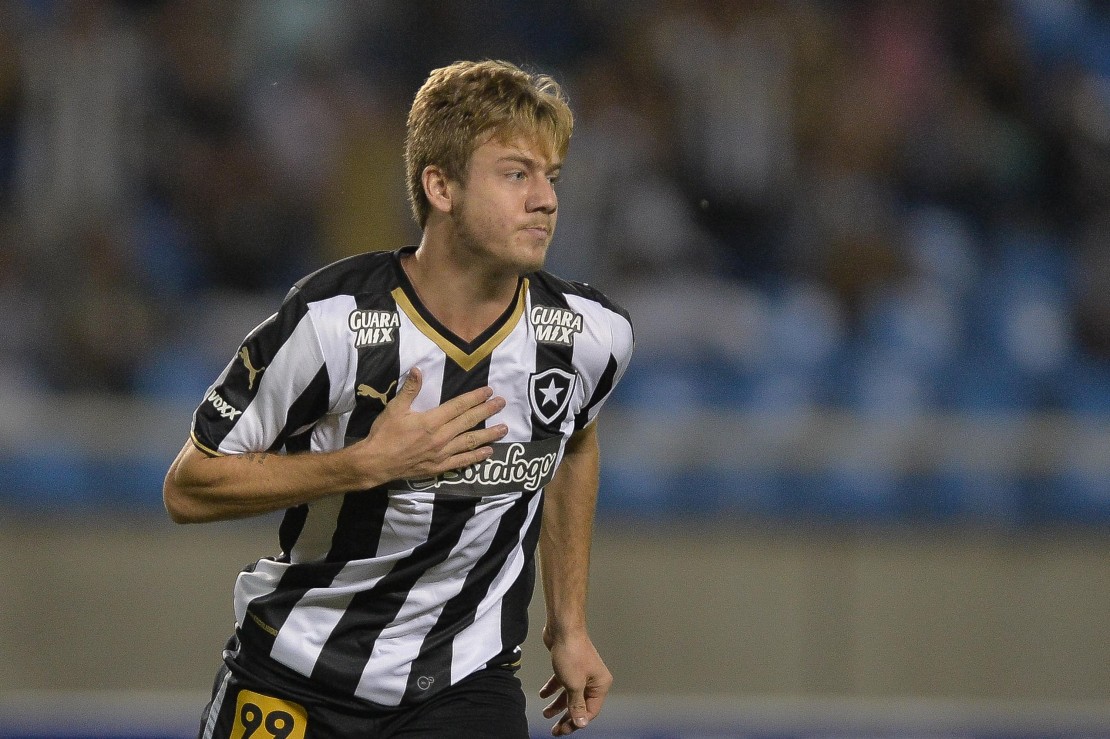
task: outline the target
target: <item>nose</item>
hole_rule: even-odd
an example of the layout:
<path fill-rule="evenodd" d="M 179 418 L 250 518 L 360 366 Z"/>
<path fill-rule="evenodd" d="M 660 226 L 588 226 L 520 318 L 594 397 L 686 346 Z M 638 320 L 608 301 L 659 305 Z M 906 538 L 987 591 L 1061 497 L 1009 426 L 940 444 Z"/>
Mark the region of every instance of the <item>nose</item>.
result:
<path fill-rule="evenodd" d="M 526 205 L 527 212 L 541 212 L 549 215 L 554 214 L 557 208 L 558 200 L 553 183 L 545 177 L 539 177 L 534 180 L 535 184 L 530 190 Z"/>

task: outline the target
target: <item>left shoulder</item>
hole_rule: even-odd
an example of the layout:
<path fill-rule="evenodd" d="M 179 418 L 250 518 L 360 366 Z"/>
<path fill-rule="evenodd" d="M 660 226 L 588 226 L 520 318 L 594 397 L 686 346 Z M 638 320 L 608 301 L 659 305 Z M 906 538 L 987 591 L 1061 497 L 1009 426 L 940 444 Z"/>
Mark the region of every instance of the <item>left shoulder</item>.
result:
<path fill-rule="evenodd" d="M 596 310 L 589 311 L 599 315 L 607 313 L 619 316 L 631 326 L 631 321 L 628 311 L 590 284 L 563 279 L 545 271 L 539 271 L 528 275 L 530 290 L 534 296 L 557 303 L 578 306 L 596 305 Z"/>

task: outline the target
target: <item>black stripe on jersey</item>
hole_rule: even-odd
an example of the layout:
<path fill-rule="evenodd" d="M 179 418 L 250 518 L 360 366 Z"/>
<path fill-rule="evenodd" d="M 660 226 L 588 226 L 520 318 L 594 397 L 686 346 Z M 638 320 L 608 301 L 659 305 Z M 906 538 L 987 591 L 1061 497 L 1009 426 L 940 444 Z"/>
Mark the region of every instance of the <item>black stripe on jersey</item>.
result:
<path fill-rule="evenodd" d="M 574 347 L 550 343 L 536 342 L 535 371 L 538 374 L 555 367 L 575 375 L 572 360 Z M 570 309 L 563 293 L 553 289 L 549 281 L 537 280 L 530 291 L 531 305 L 566 309 Z M 533 408 L 531 421 L 532 425 L 532 441 L 540 440 L 561 434 L 560 426 L 565 418 L 565 411 L 548 423 L 539 417 Z M 568 394 L 573 391 L 572 387 L 567 389 Z"/>
<path fill-rule="evenodd" d="M 473 621 L 473 612 L 489 587 L 505 554 L 503 537 L 511 535 L 515 539 L 523 519 L 516 515 L 519 505 L 519 500 L 499 523 L 495 539 L 467 576 L 461 591 L 445 605 L 444 611 L 424 639 L 417 660 L 418 665 L 412 668 L 402 703 L 409 701 L 418 689 L 414 682 L 420 675 L 433 676 L 435 686 L 450 685 L 451 640 L 466 625 Z M 486 355 L 467 371 L 450 357 L 444 364 L 440 403 L 488 384 L 492 356 Z M 451 498 L 436 495 L 437 509 Z M 475 344 L 479 345 L 489 338 L 479 337 Z M 513 524 L 506 529 L 506 519 L 514 519 Z M 483 428 L 486 422 L 480 422 L 475 428 Z M 496 331 L 496 323 L 487 334 Z M 418 672 L 418 666 L 426 672 Z"/>
<path fill-rule="evenodd" d="M 315 376 L 288 409 L 284 426 L 271 446 L 270 452 L 284 448 L 288 452 L 309 451 L 311 444 L 310 427 L 318 421 L 328 410 L 330 387 L 330 380 L 326 366 L 322 365 Z"/>
<path fill-rule="evenodd" d="M 368 346 L 359 348 L 354 392 L 356 405 L 349 418 L 346 430 L 347 445 L 366 437 L 375 419 L 384 410 L 386 402 L 396 396 L 400 383 L 400 336 L 395 334 L 391 342 L 377 346 Z M 397 312 L 397 306 L 388 293 L 397 280 L 393 271 L 382 270 L 376 275 L 377 281 L 374 292 L 355 295 L 357 309 L 391 312 Z"/>
<path fill-rule="evenodd" d="M 470 391 L 486 386 L 489 381 L 489 373 L 491 365 L 491 357 L 487 356 L 481 360 L 469 371 L 465 371 L 455 362 L 449 359 L 444 363 L 443 378 L 441 389 L 440 404 Z M 475 427 L 480 428 L 485 426 L 484 421 Z"/>
<path fill-rule="evenodd" d="M 278 561 L 289 562 L 292 550 L 302 531 L 306 522 L 309 508 L 306 503 L 286 510 L 279 527 L 279 544 L 282 551 Z"/>
<path fill-rule="evenodd" d="M 589 412 L 595 405 L 606 397 L 613 387 L 618 366 L 615 358 L 610 355 L 607 365 L 590 400 L 575 417 L 575 431 L 585 428 L 589 421 Z"/>
<path fill-rule="evenodd" d="M 529 503 L 536 493 L 523 494 L 501 517 L 496 531 L 488 549 L 476 562 L 468 574 L 461 590 L 445 604 L 437 621 L 424 640 L 418 655 L 412 664 L 402 704 L 417 700 L 429 685 L 450 685 L 454 637 L 474 621 L 477 609 L 501 569 L 515 548 L 524 522 L 527 518 Z"/>
<path fill-rule="evenodd" d="M 386 513 L 389 506 L 389 496 L 386 488 L 377 488 L 369 490 L 354 492 L 346 494 L 337 519 L 331 547 L 326 557 L 327 562 L 344 562 L 349 560 L 373 558 L 376 554 Z"/>
<path fill-rule="evenodd" d="M 395 335 L 390 343 L 359 348 L 355 385 L 355 406 L 348 420 L 345 436 L 347 445 L 359 441 L 367 436 L 373 423 L 396 393 L 400 382 L 399 336 Z M 366 491 L 356 491 L 346 495 L 338 515 L 330 549 L 326 557 L 329 562 L 375 557 L 389 500 L 384 488 Z M 357 310 L 396 311 L 396 305 L 388 295 L 389 289 L 395 282 L 395 275 L 392 269 L 381 269 L 373 274 L 373 291 L 361 293 L 355 296 Z"/>
<path fill-rule="evenodd" d="M 521 542 L 521 547 L 526 559 L 522 570 L 502 601 L 502 612 L 501 635 L 502 651 L 490 662 L 491 666 L 509 665 L 517 661 L 519 656 L 516 650 L 526 639 L 528 628 L 528 607 L 535 589 L 536 572 L 535 553 L 541 528 L 543 508 L 543 497 L 541 496 L 535 515 Z"/>
<path fill-rule="evenodd" d="M 474 499 L 447 499 L 437 496 L 427 539 L 416 547 L 409 556 L 397 562 L 393 569 L 371 588 L 355 595 L 327 640 L 310 677 L 345 694 L 355 693 L 374 644 L 384 628 L 395 620 L 411 589 L 428 569 L 443 562 L 458 543 L 467 521 L 473 516 L 478 501 Z"/>

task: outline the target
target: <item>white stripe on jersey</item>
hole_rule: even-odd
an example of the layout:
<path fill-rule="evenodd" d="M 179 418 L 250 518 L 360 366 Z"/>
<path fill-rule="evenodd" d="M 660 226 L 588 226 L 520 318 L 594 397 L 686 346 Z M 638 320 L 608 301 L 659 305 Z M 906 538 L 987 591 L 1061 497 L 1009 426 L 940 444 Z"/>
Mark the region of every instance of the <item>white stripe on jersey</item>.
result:
<path fill-rule="evenodd" d="M 401 326 L 398 331 L 399 366 L 401 375 L 405 376 L 413 366 L 420 366 L 423 378 L 420 392 L 411 407 L 415 412 L 427 411 L 441 404 L 441 390 L 444 373 L 444 367 L 447 357 L 437 345 L 417 328 L 403 310 L 397 310 Z"/>
<path fill-rule="evenodd" d="M 623 374 L 630 361 L 633 342 L 632 325 L 622 316 L 605 308 L 592 300 L 568 294 L 566 299 L 570 308 L 580 313 L 593 314 L 600 312 L 608 313 L 608 320 L 587 322 L 584 328 L 589 327 L 591 341 L 575 341 L 574 352 L 574 362 L 576 366 L 606 366 L 611 356 L 618 360 L 617 374 L 613 379 L 614 386 Z M 583 405 L 593 395 L 597 387 L 598 377 L 580 377 L 584 395 Z M 596 418 L 601 408 L 599 403 L 590 408 L 587 421 L 591 422 Z M 609 330 L 603 335 L 605 329 Z"/>
<path fill-rule="evenodd" d="M 259 597 L 273 593 L 286 568 L 290 565 L 269 559 L 262 559 L 257 562 L 252 571 L 243 571 L 237 576 L 234 592 L 234 611 L 237 624 L 244 624 L 247 617 L 247 609 L 251 601 Z"/>
<path fill-rule="evenodd" d="M 212 739 L 214 734 L 218 718 L 226 696 L 228 685 L 232 676 L 232 672 L 228 671 L 224 675 L 208 709 L 208 717 L 203 731 L 201 735 L 201 739 Z"/>
<path fill-rule="evenodd" d="M 341 592 L 336 588 L 322 588 L 308 591 L 290 614 L 286 622 L 280 630 L 271 651 L 271 657 L 305 675 L 310 675 L 328 638 L 337 625 L 355 592 Z"/>
<path fill-rule="evenodd" d="M 451 672 L 451 679 L 453 683 L 486 666 L 488 655 L 501 651 L 495 648 L 491 653 L 491 646 L 500 644 L 502 637 L 501 605 L 504 597 L 522 571 L 526 558 L 523 548 L 523 539 L 531 526 L 539 507 L 541 498 L 538 494 L 530 501 L 527 517 L 519 533 L 516 546 L 494 579 L 488 591 L 477 607 L 474 622 L 460 631 L 453 641 Z M 519 645 L 501 645 L 502 647 Z"/>
<path fill-rule="evenodd" d="M 427 540 L 432 522 L 433 507 L 430 503 L 433 496 L 427 493 L 413 494 L 390 493 L 389 507 L 386 509 L 377 547 L 377 557 L 385 557 L 399 554 L 406 555 Z"/>
<path fill-rule="evenodd" d="M 528 320 L 520 320 L 514 329 L 492 353 L 488 381 L 495 394 L 509 399 L 519 391 L 515 388 L 527 387 L 529 375 L 535 371 L 535 342 L 531 339 Z M 502 442 L 529 441 L 532 434 L 530 405 L 526 404 L 508 402 L 504 409 L 487 420 L 487 428 L 503 422 L 509 426 L 509 432 Z"/>
<path fill-rule="evenodd" d="M 308 505 L 308 511 L 304 525 L 291 552 L 286 552 L 292 564 L 297 564 L 322 560 L 331 548 L 337 519 L 344 502 L 344 495 L 324 497 Z M 345 414 L 344 419 L 350 416 Z"/>
<path fill-rule="evenodd" d="M 329 376 L 329 408 L 332 413 L 348 412 L 354 408 L 354 397 L 348 390 L 356 373 L 358 356 L 349 335 L 348 316 L 358 308 L 355 299 L 352 295 L 340 295 L 327 299 L 308 303 L 308 315 L 316 332 Z M 319 447 L 323 449 L 333 449 L 342 447 L 342 436 L 337 447 Z"/>
<path fill-rule="evenodd" d="M 218 451 L 224 454 L 234 454 L 268 449 L 283 429 L 287 410 L 306 388 L 318 372 L 324 359 L 309 312 L 298 324 L 290 336 L 282 345 L 258 380 L 259 386 L 257 394 L 219 446 Z"/>

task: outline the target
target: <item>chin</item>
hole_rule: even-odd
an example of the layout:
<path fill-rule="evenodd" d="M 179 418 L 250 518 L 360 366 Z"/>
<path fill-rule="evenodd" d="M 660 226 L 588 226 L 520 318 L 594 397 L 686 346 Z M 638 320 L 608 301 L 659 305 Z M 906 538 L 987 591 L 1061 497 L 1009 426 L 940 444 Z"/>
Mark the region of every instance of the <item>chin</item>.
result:
<path fill-rule="evenodd" d="M 538 257 L 524 260 L 521 269 L 521 273 L 524 274 L 541 270 L 544 266 L 546 259 L 546 247 Z"/>
<path fill-rule="evenodd" d="M 531 247 L 524 249 L 519 249 L 512 260 L 517 271 L 522 275 L 542 269 L 546 260 L 547 246 L 545 243 L 543 246 Z"/>

